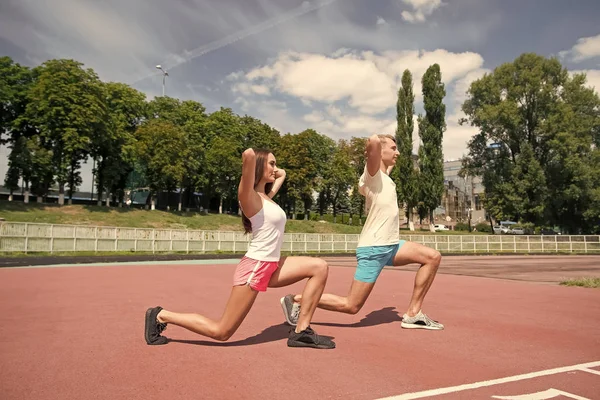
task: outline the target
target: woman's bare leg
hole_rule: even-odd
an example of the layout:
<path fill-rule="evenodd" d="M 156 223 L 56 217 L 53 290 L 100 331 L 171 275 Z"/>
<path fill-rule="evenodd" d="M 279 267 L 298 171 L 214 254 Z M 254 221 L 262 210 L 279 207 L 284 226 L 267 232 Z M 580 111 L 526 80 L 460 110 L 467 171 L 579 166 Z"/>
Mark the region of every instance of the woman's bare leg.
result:
<path fill-rule="evenodd" d="M 188 313 L 177 313 L 166 310 L 162 310 L 158 313 L 157 320 L 161 323 L 173 324 L 184 328 L 201 335 L 221 341 L 227 341 L 236 331 L 250 310 L 257 296 L 258 292 L 252 289 L 248 286 L 234 286 L 222 316 L 220 320 L 216 321 L 198 314 Z"/>

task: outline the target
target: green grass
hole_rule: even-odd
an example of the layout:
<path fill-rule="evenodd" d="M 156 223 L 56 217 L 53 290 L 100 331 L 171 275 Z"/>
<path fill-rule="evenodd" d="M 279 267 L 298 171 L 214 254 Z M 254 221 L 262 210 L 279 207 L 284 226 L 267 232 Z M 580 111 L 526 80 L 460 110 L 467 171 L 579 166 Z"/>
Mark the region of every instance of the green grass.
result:
<path fill-rule="evenodd" d="M 91 225 L 142 228 L 169 229 L 182 229 L 236 231 L 243 231 L 240 216 L 221 214 L 210 214 L 206 215 L 195 212 L 186 212 L 134 209 L 113 207 L 82 205 L 71 205 L 59 206 L 55 204 L 47 204 L 0 201 L 0 217 L 6 221 L 57 224 Z M 286 233 L 319 233 L 360 234 L 362 227 L 360 226 L 329 222 L 297 220 L 288 219 L 286 226 Z M 401 229 L 401 235 L 459 235 L 484 234 L 479 232 L 446 231 L 433 233 L 429 231 Z"/>
<path fill-rule="evenodd" d="M 571 279 L 564 281 L 563 281 L 559 284 L 566 286 L 576 286 L 588 288 L 600 288 L 600 278 L 580 278 L 576 279 Z"/>
<path fill-rule="evenodd" d="M 79 205 L 70 205 L 60 206 L 53 204 L 24 203 L 16 202 L 0 201 L 0 217 L 9 222 L 23 222 L 57 224 L 91 225 L 142 228 L 214 230 L 229 231 L 243 231 L 241 218 L 237 216 L 221 214 L 210 214 L 206 215 L 195 212 L 186 212 L 134 209 L 114 207 Z M 288 220 L 286 227 L 286 232 L 295 233 L 326 233 L 359 234 L 362 227 L 314 221 L 306 221 Z"/>

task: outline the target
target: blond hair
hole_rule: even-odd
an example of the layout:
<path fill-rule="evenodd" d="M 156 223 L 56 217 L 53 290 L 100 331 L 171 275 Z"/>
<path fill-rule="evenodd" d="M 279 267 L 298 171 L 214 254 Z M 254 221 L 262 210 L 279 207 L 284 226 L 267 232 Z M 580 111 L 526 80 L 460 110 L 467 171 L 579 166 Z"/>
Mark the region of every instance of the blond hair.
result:
<path fill-rule="evenodd" d="M 396 144 L 396 137 L 390 134 L 377 134 L 377 136 L 379 139 L 383 148 L 383 146 L 386 141 L 386 139 L 388 139 L 392 141 Z M 364 152 L 365 158 L 367 155 L 367 148 L 368 142 L 365 143 L 365 148 Z"/>
<path fill-rule="evenodd" d="M 378 137 L 382 143 L 383 144 L 385 140 L 385 139 L 389 139 L 396 143 L 396 137 L 390 134 L 377 134 Z"/>

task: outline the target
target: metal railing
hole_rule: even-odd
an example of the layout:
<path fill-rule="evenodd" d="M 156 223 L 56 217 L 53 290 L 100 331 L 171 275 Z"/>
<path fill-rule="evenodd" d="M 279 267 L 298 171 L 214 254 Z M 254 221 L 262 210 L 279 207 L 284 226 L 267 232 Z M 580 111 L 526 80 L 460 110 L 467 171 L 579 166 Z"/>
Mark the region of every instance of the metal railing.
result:
<path fill-rule="evenodd" d="M 49 253 L 62 252 L 173 252 L 192 253 L 225 252 L 244 253 L 247 249 L 251 237 L 242 232 L 224 231 L 159 229 L 28 223 L 13 222 L 0 222 L 0 252 L 20 252 L 24 253 L 43 252 Z M 401 239 L 417 242 L 445 253 L 554 253 L 558 252 L 573 253 L 600 253 L 600 235 L 586 235 L 529 236 L 521 235 L 438 235 L 401 235 Z M 352 234 L 285 233 L 282 251 L 292 253 L 325 253 L 354 252 L 360 235 Z"/>

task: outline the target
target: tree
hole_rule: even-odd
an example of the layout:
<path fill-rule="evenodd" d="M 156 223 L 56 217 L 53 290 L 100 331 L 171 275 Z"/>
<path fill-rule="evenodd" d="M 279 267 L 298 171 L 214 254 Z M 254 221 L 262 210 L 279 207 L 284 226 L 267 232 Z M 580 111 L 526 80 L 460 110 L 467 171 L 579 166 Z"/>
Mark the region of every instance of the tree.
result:
<path fill-rule="evenodd" d="M 205 201 L 206 207 L 208 208 L 211 198 L 216 195 L 219 197 L 219 203 L 222 204 L 223 197 L 226 193 L 220 188 L 224 188 L 231 184 L 230 179 L 236 176 L 240 173 L 239 162 L 245 137 L 245 133 L 240 123 L 240 118 L 229 108 L 222 108 L 208 116 L 206 123 L 204 141 L 206 143 L 205 151 L 212 153 L 211 160 L 203 161 L 201 168 L 204 172 L 201 176 L 202 181 L 204 185 Z M 226 158 L 220 161 L 213 156 L 219 154 Z M 217 168 L 222 168 L 226 169 L 225 173 L 218 173 Z M 235 164 L 225 166 L 228 159 Z M 214 145 L 218 147 L 213 149 Z"/>
<path fill-rule="evenodd" d="M 94 71 L 90 69 L 84 70 L 81 63 L 73 60 L 49 60 L 33 70 L 37 78 L 29 93 L 29 101 L 26 111 L 26 116 L 39 130 L 40 134 L 51 147 L 56 178 L 59 185 L 59 204 L 64 204 L 64 194 L 65 184 L 69 183 L 70 199 L 76 186 L 80 181 L 79 173 L 80 163 L 87 156 L 93 136 L 105 134 L 108 114 L 101 83 Z"/>
<path fill-rule="evenodd" d="M 10 57 L 0 57 L 0 145 L 8 144 L 11 151 L 8 162 L 8 169 L 5 179 L 5 185 L 10 191 L 11 199 L 14 190 L 19 190 L 19 179 L 26 175 L 32 164 L 28 162 L 29 157 L 27 145 L 28 139 L 38 133 L 24 116 L 28 101 L 28 93 L 33 83 L 33 75 L 30 69 L 13 62 Z M 25 201 L 28 202 L 29 181 L 23 179 L 26 188 Z M 4 138 L 7 133 L 8 137 Z"/>
<path fill-rule="evenodd" d="M 424 101 L 425 117 L 419 115 L 418 121 L 419 125 L 419 133 L 422 143 L 419 149 L 420 180 L 419 187 L 420 200 L 423 206 L 428 212 L 431 230 L 433 231 L 433 212 L 440 203 L 442 198 L 444 188 L 442 143 L 443 133 L 446 129 L 445 116 L 445 106 L 443 102 L 446 93 L 441 78 L 441 72 L 438 64 L 434 64 L 428 68 L 422 79 L 422 89 Z"/>
<path fill-rule="evenodd" d="M 324 169 L 328 167 L 328 163 L 335 148 L 335 141 L 310 129 L 308 129 L 295 135 L 287 134 L 281 138 L 281 147 L 278 162 L 286 171 L 286 197 L 288 212 L 293 210 L 296 215 L 296 203 L 301 201 L 305 211 L 305 219 L 309 219 L 309 216 L 313 201 L 313 192 L 319 185 Z"/>
<path fill-rule="evenodd" d="M 354 170 L 352 186 L 353 188 L 351 196 L 351 201 L 350 205 L 351 213 L 355 213 L 359 215 L 359 224 L 362 225 L 362 220 L 365 209 L 365 199 L 358 190 L 358 182 L 364 170 L 366 161 L 365 154 L 367 138 L 351 137 L 349 146 L 350 158 L 350 164 Z"/>
<path fill-rule="evenodd" d="M 168 97 L 157 97 L 149 105 L 151 117 L 162 119 L 182 128 L 186 135 L 189 148 L 188 157 L 184 162 L 186 170 L 179 198 L 178 210 L 182 209 L 183 195 L 183 187 L 187 188 L 189 204 L 196 189 L 204 188 L 208 184 L 205 161 L 206 151 L 210 147 L 212 138 L 216 136 L 219 129 L 209 123 L 218 119 L 214 115 L 211 120 L 206 114 L 206 109 L 201 103 L 191 100 L 182 101 Z M 222 109 L 215 114 L 226 114 L 230 119 L 232 112 Z"/>
<path fill-rule="evenodd" d="M 511 218 L 521 218 L 524 222 L 560 226 L 564 231 L 574 232 L 592 229 L 597 218 L 586 212 L 594 201 L 594 178 L 600 169 L 593 155 L 595 143 L 600 126 L 600 99 L 593 90 L 585 85 L 585 74 L 576 74 L 571 77 L 557 59 L 526 53 L 511 62 L 499 66 L 491 73 L 472 83 L 462 108 L 466 115 L 460 124 L 469 123 L 481 131 L 468 143 L 469 153 L 463 161 L 463 169 L 483 176 L 487 202 L 493 206 L 496 214 Z M 546 190 L 535 189 L 527 180 L 545 184 Z"/>
<path fill-rule="evenodd" d="M 219 197 L 219 214 L 223 213 L 223 202 L 224 198 L 228 200 L 229 204 L 229 208 L 231 211 L 237 195 L 237 187 L 241 174 L 241 157 L 243 149 L 240 142 L 233 137 L 225 136 L 219 136 L 213 139 L 210 149 L 206 153 L 206 171 L 209 181 L 214 183 L 214 191 Z"/>
<path fill-rule="evenodd" d="M 590 195 L 590 200 L 589 207 L 584 212 L 584 217 L 591 227 L 587 231 L 593 234 L 600 234 L 600 148 L 596 147 L 593 151 L 592 156 L 592 165 L 594 166 L 592 188 Z"/>
<path fill-rule="evenodd" d="M 31 182 L 31 192 L 37 196 L 37 202 L 42 202 L 48 193 L 51 186 L 54 182 L 54 176 L 55 168 L 53 162 L 54 158 L 52 150 L 44 137 L 37 135 L 27 140 L 26 145 L 27 149 L 24 154 L 30 167 L 24 170 L 23 179 L 27 182 Z"/>
<path fill-rule="evenodd" d="M 354 180 L 354 171 L 350 162 L 350 155 L 351 149 L 346 141 L 340 140 L 334 149 L 329 161 L 325 166 L 322 175 L 321 192 L 326 193 L 326 199 L 331 203 L 334 219 L 334 223 L 337 222 L 337 213 L 341 208 L 349 203 L 349 191 Z"/>
<path fill-rule="evenodd" d="M 240 118 L 240 124 L 244 133 L 244 148 L 263 148 L 268 149 L 277 154 L 280 146 L 281 137 L 278 131 L 275 129 L 255 118 L 246 115 Z"/>
<path fill-rule="evenodd" d="M 534 156 L 533 150 L 530 144 L 527 143 L 522 146 L 521 153 L 517 156 L 514 168 L 512 174 L 512 185 L 514 185 L 514 190 L 513 194 L 508 196 L 516 210 L 517 219 L 534 223 L 538 225 L 542 223 L 546 204 L 547 188 L 545 176 L 541 166 Z"/>
<path fill-rule="evenodd" d="M 97 177 L 98 206 L 100 205 L 104 190 L 107 190 L 107 206 L 109 202 L 111 193 L 118 196 L 119 204 L 123 204 L 127 180 L 134 169 L 134 159 L 130 151 L 134 141 L 136 130 L 147 117 L 147 105 L 144 94 L 122 83 L 109 82 L 104 85 L 107 107 L 109 111 L 110 118 L 105 134 L 100 133 L 93 138 L 91 154 L 97 164 L 94 173 Z"/>
<path fill-rule="evenodd" d="M 392 171 L 392 177 L 396 184 L 399 202 L 404 203 L 406 207 L 406 215 L 408 219 L 410 230 L 414 232 L 414 225 L 412 219 L 412 210 L 417 204 L 418 186 L 417 177 L 412 155 L 413 145 L 412 135 L 414 128 L 413 116 L 415 112 L 414 105 L 414 97 L 412 85 L 412 75 L 409 70 L 405 70 L 402 77 L 402 85 L 398 92 L 397 109 L 397 121 L 396 140 L 398 149 L 400 154 L 397 160 L 396 166 Z"/>
<path fill-rule="evenodd" d="M 186 141 L 186 135 L 182 128 L 167 121 L 155 119 L 147 121 L 137 129 L 137 138 L 133 151 L 147 178 L 150 186 L 151 208 L 154 209 L 155 205 L 154 195 L 162 190 L 172 190 L 181 185 L 186 170 L 184 161 L 188 158 L 189 147 Z"/>
<path fill-rule="evenodd" d="M 0 144 L 6 144 L 10 139 L 4 137 L 4 135 L 17 133 L 20 137 L 22 133 L 18 128 L 20 127 L 16 123 L 24 113 L 28 102 L 27 93 L 30 88 L 33 81 L 33 76 L 30 69 L 15 62 L 9 57 L 0 57 Z"/>

